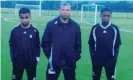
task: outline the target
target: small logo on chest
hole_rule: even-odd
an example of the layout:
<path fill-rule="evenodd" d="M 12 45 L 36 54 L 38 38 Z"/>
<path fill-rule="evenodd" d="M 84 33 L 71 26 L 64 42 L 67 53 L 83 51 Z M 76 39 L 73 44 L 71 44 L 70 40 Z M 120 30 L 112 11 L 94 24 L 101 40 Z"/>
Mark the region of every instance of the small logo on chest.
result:
<path fill-rule="evenodd" d="M 31 38 L 32 38 L 32 35 L 28 36 Z"/>
<path fill-rule="evenodd" d="M 106 29 L 105 31 L 104 29 L 103 33 L 107 33 Z"/>
<path fill-rule="evenodd" d="M 26 30 L 25 32 L 24 30 L 23 34 L 27 34 Z"/>

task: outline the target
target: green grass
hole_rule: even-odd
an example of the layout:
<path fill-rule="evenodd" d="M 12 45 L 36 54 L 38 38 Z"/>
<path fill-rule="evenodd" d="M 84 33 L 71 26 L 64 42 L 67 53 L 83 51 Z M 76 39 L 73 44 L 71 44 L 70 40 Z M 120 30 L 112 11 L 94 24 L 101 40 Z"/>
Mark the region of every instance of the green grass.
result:
<path fill-rule="evenodd" d="M 18 16 L 13 14 L 3 14 L 2 12 L 1 17 L 1 38 L 1 70 L 2 76 L 1 74 L 2 79 L 0 80 L 11 80 L 12 68 L 12 64 L 10 60 L 10 55 L 9 50 L 8 39 L 9 41 L 10 32 L 14 26 L 15 26 L 20 23 L 19 22 Z M 133 38 L 133 34 L 131 33 L 120 31 L 121 35 L 122 45 L 121 45 L 118 59 L 117 66 L 117 80 L 132 80 L 133 78 Z M 81 59 L 77 62 L 77 66 L 76 73 L 77 80 L 90 80 L 92 79 L 91 75 L 92 71 L 91 68 L 92 66 L 90 62 L 91 62 L 90 57 L 88 45 L 88 41 L 91 27 L 92 27 L 92 25 L 79 23 L 81 27 L 82 37 L 82 55 Z M 41 38 L 45 28 L 45 26 L 47 22 L 57 16 L 45 16 L 45 15 L 40 17 L 36 16 L 32 16 L 32 20 L 31 22 L 39 29 L 40 33 L 40 38 Z M 45 77 L 45 73 L 47 65 L 47 61 L 46 57 L 45 57 L 43 52 L 41 51 L 40 61 L 37 68 L 37 79 L 40 80 L 44 80 L 46 76 Z M 129 29 L 133 31 L 133 19 L 127 19 L 113 18 L 112 21 L 113 23 L 117 24 L 120 29 Z M 6 18 L 16 18 L 11 20 L 15 22 L 12 22 L 3 20 Z M 106 80 L 106 78 L 104 70 L 103 69 L 102 80 Z M 72 17 L 74 20 L 79 21 L 80 19 L 80 17 Z M 23 80 L 26 80 L 27 78 L 26 73 L 24 73 Z M 59 80 L 63 80 L 63 75 L 61 74 L 59 78 Z M 121 16 L 120 14 L 119 16 Z M 131 16 L 133 16 L 132 14 Z"/>

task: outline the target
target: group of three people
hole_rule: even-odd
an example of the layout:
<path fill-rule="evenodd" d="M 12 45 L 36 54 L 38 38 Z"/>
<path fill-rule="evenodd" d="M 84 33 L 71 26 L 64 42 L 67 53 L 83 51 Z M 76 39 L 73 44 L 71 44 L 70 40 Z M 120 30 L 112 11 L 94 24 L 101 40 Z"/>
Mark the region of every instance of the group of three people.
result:
<path fill-rule="evenodd" d="M 60 15 L 56 18 L 48 22 L 45 29 L 41 42 L 41 46 L 48 60 L 48 64 L 46 72 L 46 80 L 57 80 L 61 70 L 63 71 L 64 77 L 65 80 L 76 80 L 76 63 L 81 57 L 81 47 L 82 43 L 80 25 L 76 22 L 70 18 L 71 10 L 71 5 L 67 3 L 61 3 L 59 11 Z M 30 10 L 27 8 L 21 8 L 19 11 L 20 24 L 14 28 L 11 32 L 10 40 L 9 41 L 11 58 L 13 67 L 12 78 L 12 80 L 22 80 L 22 76 L 25 68 L 28 78 L 28 80 L 36 80 L 36 71 L 37 63 L 39 62 L 40 52 L 40 44 L 39 31 L 30 23 L 31 15 Z M 111 15 L 112 13 L 110 9 L 106 8 L 105 8 L 101 10 L 101 22 L 93 26 L 90 33 L 90 37 L 88 42 L 89 46 L 88 48 L 90 51 L 91 58 L 92 62 L 92 74 L 93 80 L 100 80 L 101 73 L 102 67 L 105 67 L 105 70 L 107 75 L 107 79 L 110 80 L 115 80 L 115 68 L 118 55 L 119 47 L 121 44 L 120 35 L 119 30 L 117 26 L 111 23 Z M 82 44 L 86 44 L 88 43 L 84 43 Z"/>

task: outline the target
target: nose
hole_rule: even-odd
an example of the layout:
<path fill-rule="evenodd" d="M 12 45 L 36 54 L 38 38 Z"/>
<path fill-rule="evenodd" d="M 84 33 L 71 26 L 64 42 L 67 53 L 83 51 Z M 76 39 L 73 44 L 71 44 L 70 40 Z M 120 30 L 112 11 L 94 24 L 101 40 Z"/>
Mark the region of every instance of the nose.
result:
<path fill-rule="evenodd" d="M 108 19 L 108 17 L 106 16 L 103 18 Z"/>
<path fill-rule="evenodd" d="M 67 13 L 69 11 L 65 9 L 64 12 L 65 13 Z"/>
<path fill-rule="evenodd" d="M 26 22 L 27 19 L 23 19 L 23 22 Z"/>
<path fill-rule="evenodd" d="M 64 14 L 66 14 L 66 10 L 64 10 Z"/>
<path fill-rule="evenodd" d="M 22 19 L 21 21 L 22 23 L 26 23 L 26 19 Z"/>

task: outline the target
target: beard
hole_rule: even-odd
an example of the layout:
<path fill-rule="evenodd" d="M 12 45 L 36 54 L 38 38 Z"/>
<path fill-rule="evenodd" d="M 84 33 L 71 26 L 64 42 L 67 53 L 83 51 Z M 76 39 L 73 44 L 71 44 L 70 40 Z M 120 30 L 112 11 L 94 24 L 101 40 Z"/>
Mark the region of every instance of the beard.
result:
<path fill-rule="evenodd" d="M 69 16 L 64 15 L 60 15 L 61 18 L 65 20 L 70 18 L 69 17 Z"/>

